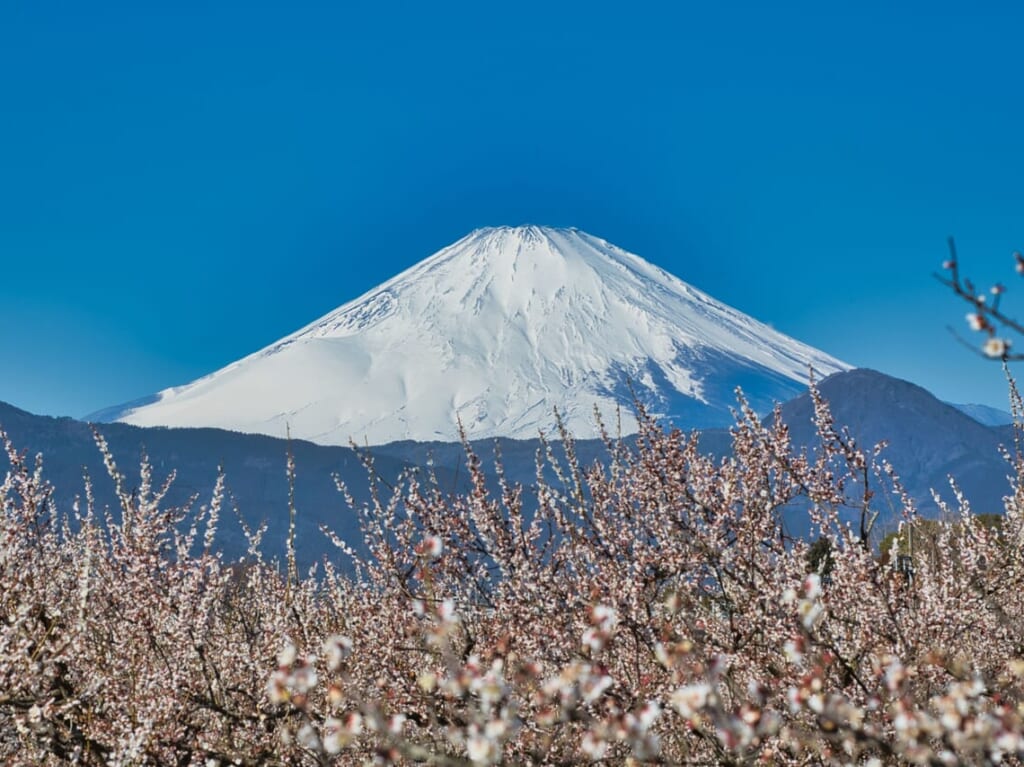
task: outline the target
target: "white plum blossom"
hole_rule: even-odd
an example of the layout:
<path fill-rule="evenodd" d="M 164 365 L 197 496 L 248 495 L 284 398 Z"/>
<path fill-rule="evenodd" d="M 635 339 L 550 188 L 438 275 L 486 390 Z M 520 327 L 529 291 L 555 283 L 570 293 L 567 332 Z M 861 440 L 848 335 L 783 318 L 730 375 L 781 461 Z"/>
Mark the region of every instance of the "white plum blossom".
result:
<path fill-rule="evenodd" d="M 443 542 L 439 536 L 431 535 L 424 538 L 419 545 L 416 550 L 419 555 L 429 560 L 435 560 L 441 557 L 444 548 Z"/>
<path fill-rule="evenodd" d="M 298 651 L 295 645 L 290 639 L 286 637 L 282 648 L 278 654 L 277 659 L 278 665 L 282 667 L 291 666 L 296 660 Z"/>
<path fill-rule="evenodd" d="M 1011 345 L 1009 340 L 1001 338 L 993 337 L 986 340 L 982 348 L 984 355 L 995 358 L 1001 358 L 1008 354 Z"/>
<path fill-rule="evenodd" d="M 592 760 L 597 761 L 602 760 L 608 752 L 609 744 L 607 740 L 598 736 L 590 731 L 586 731 L 583 736 L 580 747 L 584 754 Z"/>
<path fill-rule="evenodd" d="M 466 740 L 466 748 L 467 756 L 473 764 L 484 765 L 496 764 L 500 760 L 501 750 L 498 741 L 480 730 L 476 725 L 471 725 L 469 734 Z"/>
<path fill-rule="evenodd" d="M 989 327 L 989 324 L 982 314 L 974 312 L 966 314 L 966 318 L 969 326 L 973 331 L 982 331 Z"/>
<path fill-rule="evenodd" d="M 710 685 L 704 682 L 700 682 L 678 688 L 671 696 L 671 703 L 681 716 L 685 718 L 691 718 L 697 715 L 707 704 L 712 691 Z"/>
<path fill-rule="evenodd" d="M 342 663 L 351 653 L 353 646 L 352 640 L 345 636 L 338 634 L 334 634 L 324 640 L 323 651 L 328 667 L 332 671 L 337 671 L 340 667 Z"/>

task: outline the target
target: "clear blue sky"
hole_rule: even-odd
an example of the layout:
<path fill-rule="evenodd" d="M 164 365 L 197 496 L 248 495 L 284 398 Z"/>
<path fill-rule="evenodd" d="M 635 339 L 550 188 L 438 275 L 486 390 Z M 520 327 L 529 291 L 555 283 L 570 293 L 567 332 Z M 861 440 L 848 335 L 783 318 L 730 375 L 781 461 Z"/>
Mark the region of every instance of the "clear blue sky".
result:
<path fill-rule="evenodd" d="M 850 362 L 913 380 L 946 399 L 1004 405 L 1002 372 L 956 345 L 945 326 L 963 326 L 964 309 L 929 276 L 945 256 L 945 236 L 956 234 L 967 271 L 981 282 L 1009 281 L 1007 300 L 1024 314 L 1024 284 L 1013 280 L 1011 251 L 1024 248 L 1024 9 L 1020 3 L 729 3 L 388 2 L 258 3 L 5 1 L 0 14 L 0 399 L 39 413 L 79 415 L 196 378 L 285 335 L 481 225 L 528 223 L 577 226 L 639 254 L 741 310 Z"/>

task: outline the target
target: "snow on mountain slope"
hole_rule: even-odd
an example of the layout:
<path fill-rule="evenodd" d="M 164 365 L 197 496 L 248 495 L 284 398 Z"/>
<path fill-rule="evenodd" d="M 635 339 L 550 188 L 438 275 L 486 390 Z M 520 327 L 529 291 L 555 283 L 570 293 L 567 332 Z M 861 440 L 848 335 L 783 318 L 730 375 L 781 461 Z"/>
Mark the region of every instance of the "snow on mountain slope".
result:
<path fill-rule="evenodd" d="M 594 407 L 614 426 L 617 406 L 622 405 L 622 431 L 633 430 L 631 390 L 656 414 L 671 417 L 680 426 L 709 426 L 728 422 L 736 385 L 741 385 L 755 406 L 767 407 L 802 391 L 810 366 L 824 376 L 849 366 L 724 305 L 641 258 L 579 230 L 529 226 L 479 229 L 378 287 L 272 345 L 199 380 L 105 413 L 106 418 L 138 425 L 211 426 L 275 436 L 290 435 L 324 444 L 383 443 L 399 440 L 456 440 L 459 418 L 470 437 L 531 438 L 554 429 L 556 407 L 577 437 L 595 436 Z"/>

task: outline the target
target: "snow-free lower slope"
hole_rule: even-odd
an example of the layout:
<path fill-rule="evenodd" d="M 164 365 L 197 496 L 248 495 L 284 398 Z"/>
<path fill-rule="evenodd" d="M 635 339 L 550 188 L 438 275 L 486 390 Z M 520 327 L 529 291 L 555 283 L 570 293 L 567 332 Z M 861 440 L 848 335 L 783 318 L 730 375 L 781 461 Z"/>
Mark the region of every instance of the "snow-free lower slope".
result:
<path fill-rule="evenodd" d="M 555 426 L 555 407 L 577 437 L 596 435 L 595 406 L 612 425 L 621 404 L 623 431 L 633 430 L 631 390 L 657 414 L 671 417 L 682 426 L 706 426 L 728 422 L 736 385 L 741 385 L 756 407 L 764 407 L 800 392 L 811 367 L 824 376 L 848 366 L 723 304 L 638 257 L 581 231 L 530 226 L 479 229 L 373 290 L 276 343 L 191 384 L 173 388 L 107 417 L 138 425 L 212 426 L 276 436 L 290 435 L 324 444 L 457 439 L 459 419 L 471 439 L 495 436 L 530 438 Z"/>

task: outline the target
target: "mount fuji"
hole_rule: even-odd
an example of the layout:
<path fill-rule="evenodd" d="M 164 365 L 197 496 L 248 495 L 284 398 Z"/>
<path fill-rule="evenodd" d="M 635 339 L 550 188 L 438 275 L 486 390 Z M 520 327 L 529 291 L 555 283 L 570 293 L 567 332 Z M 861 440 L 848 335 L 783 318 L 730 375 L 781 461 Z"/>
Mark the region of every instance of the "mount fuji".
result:
<path fill-rule="evenodd" d="M 805 390 L 810 369 L 821 378 L 850 366 L 729 307 L 635 255 L 579 230 L 524 226 L 479 229 L 372 290 L 275 343 L 194 382 L 92 415 L 92 421 L 118 421 L 141 426 L 207 426 L 280 437 L 286 435 L 328 445 L 362 443 L 378 445 L 400 440 L 457 441 L 460 422 L 470 439 L 502 437 L 529 439 L 556 428 L 555 410 L 577 438 L 597 436 L 596 409 L 614 430 L 630 433 L 636 428 L 632 404 L 635 396 L 654 414 L 687 428 L 728 425 L 739 385 L 754 408 L 764 410 Z"/>

